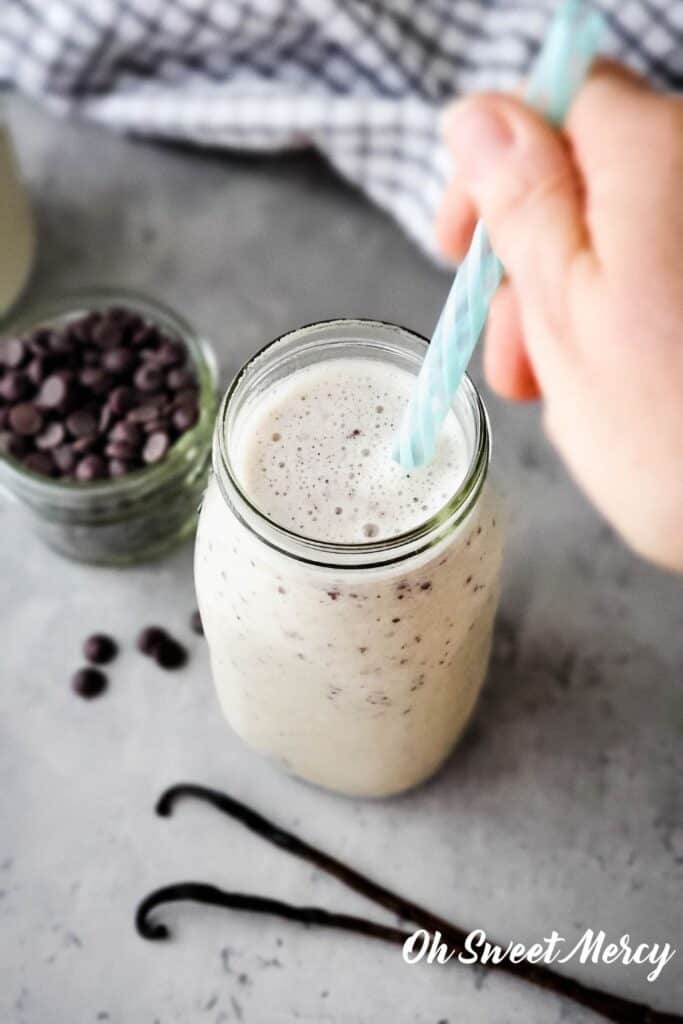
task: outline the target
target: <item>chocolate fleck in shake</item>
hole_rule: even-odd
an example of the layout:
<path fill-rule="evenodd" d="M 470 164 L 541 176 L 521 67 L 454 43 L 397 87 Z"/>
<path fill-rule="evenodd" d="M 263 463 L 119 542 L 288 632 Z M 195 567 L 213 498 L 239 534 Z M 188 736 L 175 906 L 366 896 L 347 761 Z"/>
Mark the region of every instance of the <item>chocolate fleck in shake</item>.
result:
<path fill-rule="evenodd" d="M 196 546 L 196 585 L 218 696 L 230 724 L 245 741 L 295 775 L 344 793 L 379 796 L 406 790 L 430 776 L 449 753 L 470 717 L 485 675 L 498 596 L 502 538 L 498 500 L 486 480 L 489 454 L 488 426 L 481 400 L 466 379 L 446 420 L 432 464 L 407 473 L 392 460 L 392 442 L 427 344 L 406 330 L 370 321 L 341 320 L 311 326 L 283 337 L 248 363 L 224 399 L 214 439 L 214 473 L 203 503 Z"/>

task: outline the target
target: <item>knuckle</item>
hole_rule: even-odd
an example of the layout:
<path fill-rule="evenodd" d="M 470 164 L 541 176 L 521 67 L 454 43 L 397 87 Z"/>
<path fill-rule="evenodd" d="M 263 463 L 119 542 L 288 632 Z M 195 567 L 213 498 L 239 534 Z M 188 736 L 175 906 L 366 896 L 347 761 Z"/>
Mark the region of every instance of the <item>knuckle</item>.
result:
<path fill-rule="evenodd" d="M 518 224 L 523 225 L 535 222 L 538 218 L 539 211 L 545 210 L 556 198 L 566 195 L 568 190 L 574 190 L 576 186 L 573 169 L 567 162 L 559 160 L 539 174 L 531 161 L 519 174 L 508 176 L 505 186 L 494 201 L 494 215 L 500 223 L 506 223 L 514 227 Z"/>

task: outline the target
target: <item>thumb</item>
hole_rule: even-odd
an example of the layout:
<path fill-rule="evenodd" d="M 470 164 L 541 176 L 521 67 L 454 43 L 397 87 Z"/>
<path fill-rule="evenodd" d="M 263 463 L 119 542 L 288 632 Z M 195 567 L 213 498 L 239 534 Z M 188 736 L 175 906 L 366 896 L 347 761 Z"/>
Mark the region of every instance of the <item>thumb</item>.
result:
<path fill-rule="evenodd" d="M 460 101 L 447 110 L 443 123 L 446 139 L 454 155 L 458 180 L 474 201 L 487 228 L 494 248 L 519 294 L 522 308 L 526 300 L 550 314 L 566 293 L 566 276 L 573 260 L 586 243 L 586 231 L 583 223 L 578 176 L 568 148 L 561 135 L 520 101 L 512 97 L 488 94 Z"/>

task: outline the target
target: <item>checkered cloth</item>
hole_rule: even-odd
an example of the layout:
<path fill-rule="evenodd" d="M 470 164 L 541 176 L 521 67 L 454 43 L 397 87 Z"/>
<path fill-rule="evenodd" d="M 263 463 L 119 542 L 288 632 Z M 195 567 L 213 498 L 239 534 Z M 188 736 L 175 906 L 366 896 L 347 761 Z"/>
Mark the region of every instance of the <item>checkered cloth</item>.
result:
<path fill-rule="evenodd" d="M 74 112 L 124 131 L 259 152 L 314 145 L 336 169 L 391 213 L 425 250 L 435 253 L 433 220 L 450 168 L 438 134 L 438 112 L 446 99 L 469 90 L 512 87 L 529 66 L 555 5 L 553 0 L 0 0 L 0 79 L 63 113 Z M 683 85 L 683 0 L 600 0 L 610 29 L 605 49 L 667 88 Z"/>

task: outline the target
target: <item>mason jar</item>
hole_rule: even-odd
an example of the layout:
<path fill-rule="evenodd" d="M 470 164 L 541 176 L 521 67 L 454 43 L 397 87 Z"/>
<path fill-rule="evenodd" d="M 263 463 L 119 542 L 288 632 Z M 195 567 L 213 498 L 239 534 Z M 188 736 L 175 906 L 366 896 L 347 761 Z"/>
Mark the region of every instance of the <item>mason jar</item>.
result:
<path fill-rule="evenodd" d="M 6 93 L 0 85 L 0 224 L 2 228 L 2 242 L 0 246 L 0 320 L 4 317 L 19 299 L 27 283 L 33 266 L 36 246 L 34 219 L 27 192 L 22 180 L 12 138 L 10 126 L 6 116 Z"/>
<path fill-rule="evenodd" d="M 466 377 L 452 405 L 467 442 L 468 465 L 463 481 L 435 515 L 399 536 L 350 544 L 327 543 L 282 527 L 256 506 L 234 472 L 240 416 L 255 398 L 299 368 L 340 356 L 364 357 L 418 372 L 428 343 L 412 332 L 389 324 L 360 320 L 338 320 L 304 327 L 275 341 L 244 365 L 220 405 L 213 441 L 213 471 L 201 510 L 195 553 L 196 589 L 219 702 L 231 726 L 244 741 L 289 773 L 338 792 L 381 797 L 413 787 L 434 773 L 448 755 L 469 721 L 486 674 L 498 597 L 503 538 L 498 497 L 489 482 L 490 432 L 484 405 L 472 382 Z"/>
<path fill-rule="evenodd" d="M 161 462 L 117 478 L 86 483 L 64 478 L 56 479 L 35 473 L 5 452 L 0 453 L 0 489 L 25 509 L 34 532 L 47 545 L 68 558 L 89 563 L 122 566 L 153 558 L 193 534 L 211 460 L 211 440 L 217 405 L 215 360 L 211 348 L 181 316 L 152 299 L 130 291 L 104 288 L 65 295 L 44 306 L 28 312 L 10 325 L 13 336 L 42 327 L 60 327 L 90 312 L 97 312 L 116 306 L 130 310 L 184 343 L 199 386 L 199 416 L 196 424 L 177 440 Z"/>

